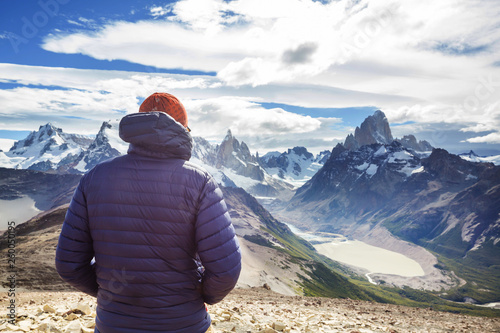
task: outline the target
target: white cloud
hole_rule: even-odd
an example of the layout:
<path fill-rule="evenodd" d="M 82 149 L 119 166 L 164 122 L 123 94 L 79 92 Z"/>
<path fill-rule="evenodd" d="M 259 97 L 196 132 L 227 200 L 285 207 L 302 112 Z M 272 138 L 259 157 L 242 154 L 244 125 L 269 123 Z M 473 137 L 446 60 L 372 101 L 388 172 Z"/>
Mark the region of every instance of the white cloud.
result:
<path fill-rule="evenodd" d="M 201 136 L 207 138 L 224 135 L 229 128 L 236 134 L 247 137 L 254 136 L 269 136 L 286 134 L 309 133 L 319 129 L 321 125 L 321 121 L 317 119 L 288 112 L 280 108 L 266 109 L 255 103 L 244 98 L 230 97 L 222 97 L 218 98 L 201 100 L 187 100 L 183 102 L 189 112 L 190 127 Z"/>
<path fill-rule="evenodd" d="M 390 123 L 410 123 L 393 129 L 393 134 L 399 137 L 411 133 L 416 134 L 421 133 L 425 133 L 426 137 L 434 146 L 440 147 L 446 144 L 451 144 L 452 139 L 458 141 L 465 143 L 479 143 L 500 144 L 500 101 L 496 101 L 488 102 L 473 109 L 464 108 L 463 105 L 419 105 L 405 106 L 395 109 L 384 109 Z M 475 133 L 483 133 L 491 132 L 484 135 L 474 136 Z"/>
<path fill-rule="evenodd" d="M 500 134 L 499 132 L 495 132 L 484 136 L 470 138 L 464 141 L 474 143 L 491 143 L 496 144 L 500 143 Z"/>
<path fill-rule="evenodd" d="M 161 6 L 153 6 L 149 8 L 149 9 L 151 16 L 155 17 L 156 18 L 163 16 L 164 16 L 170 12 L 171 12 L 172 8 L 172 4 L 167 4 L 169 5 Z"/>
<path fill-rule="evenodd" d="M 495 52 L 499 50 L 500 29 L 496 28 L 500 6 L 494 1 L 473 4 L 466 0 L 422 1 L 337 1 L 324 4 L 317 1 L 287 0 L 239 0 L 227 2 L 222 0 L 184 0 L 162 7 L 157 6 L 150 9 L 152 13 L 173 14 L 161 20 L 133 22 L 110 22 L 97 31 L 51 35 L 44 40 L 43 48 L 54 52 L 87 54 L 98 59 L 119 59 L 162 68 L 179 68 L 216 72 L 221 81 L 234 86 L 248 85 L 255 86 L 273 83 L 313 84 L 384 95 L 403 96 L 423 100 L 430 104 L 456 104 L 464 101 L 458 100 L 475 89 L 476 79 L 498 69 L 489 66 L 496 61 Z M 312 45 L 303 61 L 287 61 L 291 55 L 298 55 L 306 45 Z M 473 49 L 484 50 L 472 55 L 459 53 Z"/>
<path fill-rule="evenodd" d="M 222 97 L 203 100 L 187 100 L 183 102 L 188 111 L 189 125 L 194 136 L 200 136 L 216 144 L 220 143 L 229 129 L 238 140 L 244 141 L 255 154 L 257 150 L 262 155 L 269 151 L 284 151 L 295 146 L 303 146 L 313 153 L 317 153 L 324 150 L 331 150 L 336 143 L 344 140 L 350 129 L 340 126 L 336 130 L 334 127 L 341 124 L 342 120 L 338 118 L 314 118 L 285 111 L 280 108 L 266 109 L 246 98 L 228 97 Z"/>
<path fill-rule="evenodd" d="M 68 18 L 67 23 L 78 26 L 83 27 L 85 26 L 83 24 L 70 19 L 69 20 Z"/>
<path fill-rule="evenodd" d="M 393 123 L 413 122 L 413 126 L 421 125 L 428 130 L 446 124 L 462 135 L 477 136 L 463 141 L 491 140 L 499 130 L 500 67 L 491 65 L 498 61 L 500 38 L 500 3 L 496 1 L 471 2 L 467 0 L 359 1 L 342 0 L 325 3 L 309 0 L 183 0 L 164 6 L 154 6 L 148 9 L 154 19 L 136 22 L 110 21 L 92 31 L 54 33 L 44 39 L 43 48 L 52 52 L 84 54 L 102 60 L 120 59 L 157 68 L 177 68 L 215 72 L 217 77 L 59 69 L 25 68 L 0 65 L 0 81 L 27 84 L 53 85 L 85 92 L 68 92 L 69 96 L 83 105 L 82 96 L 91 99 L 88 105 L 98 104 L 97 109 L 113 107 L 129 112 L 137 107 L 137 97 L 144 97 L 155 91 L 171 90 L 198 111 L 200 119 L 210 119 L 201 112 L 212 107 L 218 130 L 227 127 L 267 146 L 273 140 L 249 132 L 267 131 L 266 125 L 229 111 L 231 107 L 239 108 L 249 114 L 261 115 L 264 110 L 250 102 L 273 102 L 308 107 L 327 107 L 376 106 L 381 108 Z M 270 127 L 291 134 L 289 125 L 300 123 L 287 113 L 265 110 L 272 120 Z M 286 138 L 293 140 L 307 134 L 338 139 L 342 134 L 325 129 L 326 119 L 312 119 L 320 122 L 319 128 L 310 132 L 306 130 Z M 49 91 L 48 96 L 56 101 L 41 99 L 57 112 L 65 97 Z M 241 125 L 241 121 L 250 123 L 248 130 Z M 33 94 L 44 94 L 42 88 Z M 107 96 L 111 101 L 98 101 Z M 73 104 L 68 110 L 77 110 Z"/>
<path fill-rule="evenodd" d="M 311 150 L 330 149 L 331 141 L 323 138 L 339 137 L 339 131 L 332 131 L 331 126 L 340 122 L 338 118 L 313 118 L 289 112 L 279 108 L 266 109 L 257 104 L 263 97 L 251 97 L 248 91 L 241 91 L 243 96 L 221 96 L 225 91 L 216 78 L 166 74 L 153 74 L 126 72 L 53 68 L 0 64 L 0 81 L 21 84 L 18 88 L 0 90 L 0 98 L 1 112 L 0 129 L 17 130 L 34 130 L 49 121 L 69 132 L 95 135 L 102 121 L 118 119 L 127 113 L 137 112 L 139 101 L 138 97 L 145 97 L 156 91 L 169 91 L 180 97 L 188 111 L 190 125 L 194 135 L 201 136 L 219 143 L 229 128 L 242 140 L 249 144 L 264 143 L 269 150 L 271 142 L 279 147 L 285 147 L 289 144 L 299 145 L 312 144 Z M 276 93 L 283 89 L 283 95 L 287 89 L 276 87 Z M 38 88 L 27 87 L 27 85 L 38 85 Z"/>

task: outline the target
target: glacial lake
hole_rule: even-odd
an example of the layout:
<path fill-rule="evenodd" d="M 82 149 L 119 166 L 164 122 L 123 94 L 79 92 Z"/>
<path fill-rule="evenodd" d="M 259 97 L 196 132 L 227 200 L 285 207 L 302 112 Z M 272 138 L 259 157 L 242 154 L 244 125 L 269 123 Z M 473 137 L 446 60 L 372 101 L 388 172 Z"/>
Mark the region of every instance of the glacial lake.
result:
<path fill-rule="evenodd" d="M 358 240 L 349 240 L 345 237 L 341 235 L 326 233 L 312 233 L 302 231 L 291 225 L 287 224 L 294 233 L 310 242 L 319 253 L 333 260 L 349 265 L 361 268 L 368 270 L 367 278 L 371 281 L 369 274 L 376 273 L 397 275 L 407 277 L 421 276 L 425 275 L 424 271 L 418 262 L 399 253 L 370 245 Z"/>
<path fill-rule="evenodd" d="M 8 221 L 14 221 L 17 225 L 24 222 L 40 213 L 40 210 L 35 207 L 35 201 L 29 197 L 25 196 L 14 200 L 0 200 L 0 231 L 8 229 Z"/>

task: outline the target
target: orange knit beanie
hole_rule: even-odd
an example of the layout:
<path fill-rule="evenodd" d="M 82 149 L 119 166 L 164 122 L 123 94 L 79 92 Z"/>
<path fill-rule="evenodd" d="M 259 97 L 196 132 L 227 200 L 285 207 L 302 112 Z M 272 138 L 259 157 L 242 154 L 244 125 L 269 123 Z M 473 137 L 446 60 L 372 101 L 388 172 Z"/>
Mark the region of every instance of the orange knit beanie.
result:
<path fill-rule="evenodd" d="M 139 112 L 144 112 L 159 111 L 164 112 L 168 114 L 178 122 L 182 124 L 185 128 L 189 130 L 188 125 L 187 113 L 184 107 L 180 101 L 174 96 L 170 94 L 166 93 L 154 93 L 145 99 L 141 105 L 140 104 Z"/>

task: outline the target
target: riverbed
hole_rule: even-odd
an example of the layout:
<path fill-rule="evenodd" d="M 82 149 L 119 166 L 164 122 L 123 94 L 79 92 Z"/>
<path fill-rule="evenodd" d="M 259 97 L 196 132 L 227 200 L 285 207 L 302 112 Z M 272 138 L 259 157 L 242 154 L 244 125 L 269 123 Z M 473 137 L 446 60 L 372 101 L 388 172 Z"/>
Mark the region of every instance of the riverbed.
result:
<path fill-rule="evenodd" d="M 300 230 L 291 225 L 288 225 L 295 234 L 305 239 L 311 243 L 319 253 L 333 260 L 369 271 L 366 275 L 369 281 L 375 283 L 371 280 L 370 275 L 375 273 L 396 275 L 406 277 L 425 276 L 424 270 L 418 262 L 399 253 L 370 245 L 358 240 L 351 240 L 342 235 L 320 232 L 322 233 L 313 233 Z"/>

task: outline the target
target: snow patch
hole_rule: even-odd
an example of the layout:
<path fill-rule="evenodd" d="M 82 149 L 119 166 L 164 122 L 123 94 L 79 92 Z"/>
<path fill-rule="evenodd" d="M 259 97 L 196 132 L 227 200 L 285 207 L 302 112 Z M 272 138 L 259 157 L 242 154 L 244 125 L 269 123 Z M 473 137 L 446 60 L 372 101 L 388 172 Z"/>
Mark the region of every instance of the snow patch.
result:
<path fill-rule="evenodd" d="M 411 174 L 414 174 L 424 172 L 424 166 L 420 166 L 420 167 L 415 169 L 411 171 Z"/>
<path fill-rule="evenodd" d="M 387 150 L 385 146 L 383 145 L 374 153 L 374 157 L 375 156 L 379 157 L 377 156 L 385 155 L 387 152 Z"/>
<path fill-rule="evenodd" d="M 474 180 L 478 179 L 478 177 L 471 174 L 469 174 L 466 176 L 466 180 Z"/>
<path fill-rule="evenodd" d="M 354 167 L 357 169 L 361 171 L 365 171 L 370 165 L 369 163 L 365 162 L 362 164 Z"/>
<path fill-rule="evenodd" d="M 119 121 L 117 120 L 115 121 L 111 121 L 107 122 L 111 125 L 111 128 L 106 128 L 104 131 L 105 136 L 108 138 L 108 142 L 112 148 L 116 149 L 117 150 L 122 154 L 126 154 L 128 150 L 129 146 L 129 144 L 122 140 L 119 136 Z"/>
<path fill-rule="evenodd" d="M 370 165 L 366 170 L 366 174 L 367 174 L 371 177 L 376 174 L 377 170 L 378 170 L 378 166 L 374 164 L 370 164 Z"/>
<path fill-rule="evenodd" d="M 393 153 L 389 159 L 388 162 L 391 163 L 403 163 L 414 158 L 414 156 L 407 151 L 405 150 L 401 151 L 398 151 Z"/>

